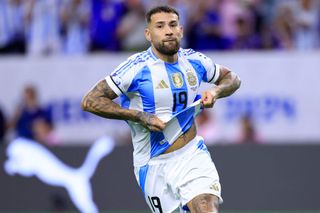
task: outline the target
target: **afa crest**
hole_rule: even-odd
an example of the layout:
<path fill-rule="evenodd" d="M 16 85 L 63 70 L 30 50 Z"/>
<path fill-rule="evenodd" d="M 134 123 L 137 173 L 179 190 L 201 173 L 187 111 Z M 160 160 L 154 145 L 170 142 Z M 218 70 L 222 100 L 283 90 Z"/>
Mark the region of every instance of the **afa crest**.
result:
<path fill-rule="evenodd" d="M 176 88 L 180 88 L 182 87 L 184 83 L 181 73 L 177 72 L 178 73 L 174 73 L 171 75 L 173 83 Z"/>
<path fill-rule="evenodd" d="M 195 75 L 194 75 L 192 71 L 187 71 L 187 79 L 190 86 L 195 86 L 197 84 L 197 80 Z"/>

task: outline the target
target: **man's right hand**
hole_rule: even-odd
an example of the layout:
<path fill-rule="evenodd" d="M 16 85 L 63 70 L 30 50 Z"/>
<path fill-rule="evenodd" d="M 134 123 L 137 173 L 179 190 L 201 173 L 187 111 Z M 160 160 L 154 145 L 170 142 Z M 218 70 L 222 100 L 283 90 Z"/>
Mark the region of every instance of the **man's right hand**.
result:
<path fill-rule="evenodd" d="M 155 115 L 145 112 L 138 112 L 137 116 L 138 120 L 138 122 L 151 131 L 163 131 L 165 127 L 165 122 L 164 122 L 161 120 Z"/>

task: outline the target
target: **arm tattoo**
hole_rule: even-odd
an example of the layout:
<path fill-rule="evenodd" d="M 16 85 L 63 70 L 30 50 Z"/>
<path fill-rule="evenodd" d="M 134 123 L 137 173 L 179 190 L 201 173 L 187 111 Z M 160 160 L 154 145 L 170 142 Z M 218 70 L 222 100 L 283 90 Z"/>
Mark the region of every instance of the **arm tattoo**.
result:
<path fill-rule="evenodd" d="M 141 120 L 145 121 L 145 125 L 148 123 L 150 123 L 152 118 L 151 117 L 146 114 L 148 113 L 142 112 L 138 112 L 136 115 L 136 116 L 141 118 Z"/>
<path fill-rule="evenodd" d="M 218 94 L 218 98 L 222 98 L 230 95 L 234 93 L 240 86 L 241 82 L 238 76 L 232 72 L 229 72 L 225 74 L 219 82 L 218 80 L 217 86 Z"/>
<path fill-rule="evenodd" d="M 127 120 L 138 121 L 140 117 L 138 116 L 139 112 L 135 110 L 124 109 L 114 102 L 112 100 L 116 98 L 117 96 L 113 91 L 108 85 L 105 80 L 102 80 L 96 84 L 93 89 L 88 92 L 84 97 L 82 101 L 82 109 L 90 112 L 102 117 L 107 118 L 123 120 Z"/>
<path fill-rule="evenodd" d="M 146 112 L 138 111 L 136 115 L 136 119 L 141 121 L 139 122 L 144 126 L 148 128 L 149 128 L 151 124 L 155 123 L 157 117 L 154 115 Z"/>

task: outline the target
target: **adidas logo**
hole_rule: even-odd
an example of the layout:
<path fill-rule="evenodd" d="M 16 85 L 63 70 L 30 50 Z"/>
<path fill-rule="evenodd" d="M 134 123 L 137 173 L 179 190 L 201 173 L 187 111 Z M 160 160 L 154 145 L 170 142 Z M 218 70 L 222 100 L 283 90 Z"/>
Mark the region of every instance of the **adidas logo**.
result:
<path fill-rule="evenodd" d="M 156 89 L 160 89 L 169 88 L 165 81 L 163 80 L 162 79 L 158 85 L 157 85 Z"/>

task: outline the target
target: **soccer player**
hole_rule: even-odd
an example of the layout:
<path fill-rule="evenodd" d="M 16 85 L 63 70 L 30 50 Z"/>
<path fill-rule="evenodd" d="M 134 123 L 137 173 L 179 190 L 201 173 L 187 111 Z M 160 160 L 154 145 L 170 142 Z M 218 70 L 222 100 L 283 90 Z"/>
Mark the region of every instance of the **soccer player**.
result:
<path fill-rule="evenodd" d="M 172 143 L 168 143 L 163 133 L 167 122 L 173 117 L 185 111 L 185 115 L 180 116 L 179 119 L 188 118 L 193 111 L 189 110 L 195 99 L 201 82 L 205 82 L 215 84 L 212 89 L 202 92 L 201 103 L 204 108 L 212 108 L 216 100 L 230 95 L 240 87 L 240 80 L 237 75 L 225 67 L 214 63 L 204 54 L 188 49 L 180 49 L 180 41 L 183 35 L 183 30 L 179 22 L 179 14 L 175 9 L 168 6 L 159 6 L 150 10 L 146 15 L 147 26 L 145 30 L 145 36 L 152 46 L 146 51 L 131 56 L 109 75 L 97 83 L 83 98 L 82 105 L 83 109 L 105 118 L 126 120 L 131 129 L 134 152 L 134 164 L 136 178 L 144 194 L 146 201 L 153 212 L 163 213 L 178 211 L 182 212 L 186 210 L 197 213 L 202 212 L 218 212 L 218 205 L 222 202 L 220 185 L 218 173 L 202 138 L 197 135 L 193 118 L 190 125 L 184 126 L 172 126 L 170 131 L 181 132 L 180 136 Z M 119 96 L 121 100 L 121 106 L 112 101 Z"/>

